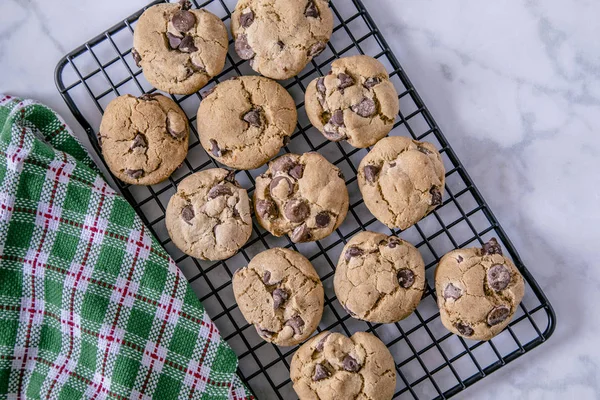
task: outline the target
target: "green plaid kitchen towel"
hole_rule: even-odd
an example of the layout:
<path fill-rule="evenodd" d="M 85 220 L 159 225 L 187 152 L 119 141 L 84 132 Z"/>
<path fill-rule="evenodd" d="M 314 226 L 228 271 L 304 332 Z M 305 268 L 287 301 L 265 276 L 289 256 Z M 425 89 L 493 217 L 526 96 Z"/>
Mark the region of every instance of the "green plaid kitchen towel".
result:
<path fill-rule="evenodd" d="M 110 188 L 84 149 L 61 119 L 51 110 L 41 104 L 0 95 L 0 309 L 0 399 L 76 399 L 80 398 L 117 399 L 252 399 L 251 395 L 236 375 L 237 357 L 224 341 L 174 262 L 151 235 L 128 203 Z"/>

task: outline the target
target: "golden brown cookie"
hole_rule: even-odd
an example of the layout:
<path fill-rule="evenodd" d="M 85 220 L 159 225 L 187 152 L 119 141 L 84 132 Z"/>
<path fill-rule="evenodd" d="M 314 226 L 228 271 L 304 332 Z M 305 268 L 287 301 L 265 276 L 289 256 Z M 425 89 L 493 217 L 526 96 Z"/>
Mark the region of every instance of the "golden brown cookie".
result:
<path fill-rule="evenodd" d="M 166 226 L 173 243 L 183 252 L 194 257 L 205 260 L 222 260 L 233 256 L 248 240 L 252 231 L 252 225 L 249 200 L 246 190 L 240 187 L 235 179 L 235 172 L 216 168 L 201 171 L 186 177 L 178 186 L 176 194 L 171 197 L 166 212 Z"/>
<path fill-rule="evenodd" d="M 425 273 L 424 262 L 418 250 L 409 243 L 397 237 L 368 231 L 363 231 L 353 237 L 342 250 L 334 276 L 334 286 L 336 295 L 341 305 L 355 318 L 376 323 L 390 323 L 400 321 L 412 313 L 420 302 L 425 286 Z"/>
<path fill-rule="evenodd" d="M 166 92 L 176 94 L 190 94 L 199 90 L 213 77 L 220 73 L 224 67 L 228 44 L 227 30 L 220 18 L 203 9 L 189 9 L 190 3 L 185 1 L 178 4 L 158 4 L 147 9 L 140 18 L 135 28 L 132 54 L 137 65 L 143 69 L 144 76 L 155 87 Z"/>
<path fill-rule="evenodd" d="M 376 218 L 390 228 L 406 229 L 417 222 L 442 203 L 442 195 L 444 190 L 445 170 L 440 154 L 431 143 L 415 141 L 404 137 L 392 136 L 380 140 L 362 160 L 358 169 L 358 184 L 367 207 Z"/>
<path fill-rule="evenodd" d="M 324 301 L 324 290 L 318 275 L 309 260 L 297 252 L 282 248 L 272 248 L 256 255 L 247 266 L 236 271 L 232 279 L 233 289 L 236 301 L 245 319 L 256 327 L 258 334 L 265 340 L 281 346 L 290 346 L 300 343 L 311 335 L 316 329 L 321 319 Z"/>
<path fill-rule="evenodd" d="M 307 88 L 305 97 L 306 111 L 311 123 L 328 139 L 332 141 L 347 140 L 353 147 L 364 148 L 374 144 L 389 133 L 393 127 L 395 118 L 398 113 L 399 105 L 398 95 L 384 66 L 374 58 L 362 55 L 338 59 L 332 63 L 331 74 L 313 80 Z"/>
<path fill-rule="evenodd" d="M 130 184 L 145 185 L 152 185 L 163 181 L 169 177 L 185 159 L 188 149 L 189 130 L 187 117 L 177 104 L 165 96 L 154 94 L 147 94 L 138 98 L 128 95 L 117 97 L 108 104 L 104 113 L 100 127 L 98 139 L 101 146 L 103 156 L 111 172 L 122 181 Z"/>
<path fill-rule="evenodd" d="M 235 50 L 241 59 L 250 60 L 250 64 L 253 69 L 263 75 L 273 79 L 282 80 L 295 76 L 316 56 L 324 50 L 333 30 L 333 15 L 326 0 L 239 0 L 231 20 L 231 28 L 235 43 Z"/>
<path fill-rule="evenodd" d="M 340 170 L 318 153 L 311 152 L 300 155 L 294 154 L 286 154 L 269 163 L 269 169 L 256 179 L 256 187 L 254 193 L 254 205 L 257 219 L 261 226 L 276 236 L 289 235 L 294 243 L 314 241 L 324 238 L 340 226 L 347 214 L 349 199 L 348 192 Z"/>
<path fill-rule="evenodd" d="M 289 139 L 295 129 L 297 113 L 294 101 L 288 92 L 275 81 L 263 77 L 253 76 L 242 76 L 220 83 L 209 92 L 201 103 L 198 111 L 197 126 L 202 145 L 209 155 L 227 166 L 237 169 L 252 169 L 260 167 L 277 154 Z"/>
<path fill-rule="evenodd" d="M 470 248 L 454 250 L 443 256 L 438 265 L 435 274 L 436 290 L 442 323 L 450 331 L 466 338 L 476 340 L 488 340 L 498 334 L 507 326 L 524 296 L 524 282 L 522 276 L 512 262 L 502 255 L 502 250 L 496 239 L 492 238 L 480 248 Z"/>
<path fill-rule="evenodd" d="M 349 338 L 341 334 L 324 331 L 308 341 L 299 348 L 294 355 L 290 367 L 290 377 L 293 383 L 293 387 L 300 400 L 330 400 L 353 399 L 386 400 L 392 399 L 394 393 L 396 382 L 395 364 L 391 354 L 384 344 L 376 337 L 370 333 L 358 332 Z"/>

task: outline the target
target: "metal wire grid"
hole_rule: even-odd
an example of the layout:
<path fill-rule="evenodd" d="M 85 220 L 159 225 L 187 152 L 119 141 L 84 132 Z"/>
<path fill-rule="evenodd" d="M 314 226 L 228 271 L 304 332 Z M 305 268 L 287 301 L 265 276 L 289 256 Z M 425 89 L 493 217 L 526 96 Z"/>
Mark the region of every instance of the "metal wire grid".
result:
<path fill-rule="evenodd" d="M 555 314 L 547 299 L 520 260 L 519 256 L 418 95 L 360 0 L 331 0 L 336 23 L 329 47 L 298 76 L 282 83 L 296 100 L 299 116 L 298 126 L 286 151 L 293 152 L 318 151 L 343 170 L 350 195 L 350 209 L 346 221 L 329 237 L 316 243 L 294 244 L 286 237 L 277 239 L 254 223 L 252 237 L 238 255 L 222 262 L 203 262 L 183 254 L 171 243 L 164 225 L 165 208 L 178 183 L 189 174 L 218 165 L 202 150 L 195 127 L 196 111 L 201 98 L 200 93 L 171 97 L 186 111 L 192 125 L 188 158 L 168 181 L 152 187 L 129 186 L 115 179 L 117 186 L 181 268 L 224 337 L 236 352 L 240 360 L 239 374 L 259 398 L 296 398 L 289 377 L 289 363 L 296 348 L 279 348 L 261 340 L 253 327 L 244 320 L 235 303 L 230 282 L 232 274 L 259 252 L 275 246 L 291 247 L 309 258 L 321 276 L 325 289 L 325 309 L 319 330 L 333 330 L 350 335 L 357 331 L 367 331 L 376 335 L 388 346 L 396 361 L 397 385 L 394 398 L 448 398 L 544 342 L 551 336 L 555 327 Z M 303 92 L 314 77 L 327 74 L 331 62 L 337 58 L 354 54 L 366 54 L 377 58 L 386 66 L 399 93 L 401 108 L 392 135 L 403 135 L 434 143 L 442 155 L 447 171 L 443 204 L 430 215 L 408 230 L 396 233 L 417 246 L 426 261 L 427 287 L 419 307 L 410 317 L 396 324 L 371 324 L 351 318 L 336 301 L 332 283 L 336 262 L 346 241 L 360 231 L 366 229 L 390 234 L 390 230 L 377 221 L 367 210 L 357 187 L 356 167 L 368 150 L 355 149 L 345 143 L 329 143 L 310 124 L 303 110 Z M 450 333 L 441 324 L 435 300 L 433 277 L 434 267 L 441 256 L 452 249 L 468 246 L 479 246 L 493 236 L 498 238 L 526 280 L 526 296 L 515 317 L 506 330 L 488 343 L 466 340 Z M 65 56 L 56 68 L 56 84 L 67 104 L 86 131 L 96 152 L 101 155 L 95 133 L 105 106 L 116 96 L 128 93 L 137 95 L 154 90 L 135 65 L 131 55 L 132 32 L 142 9 Z M 225 69 L 206 89 L 233 76 L 253 74 L 248 64 L 236 57 L 231 40 Z M 227 25 L 236 0 L 211 0 L 201 3 L 193 0 L 194 6 L 205 8 L 221 17 Z M 255 177 L 265 171 L 265 167 L 258 170 L 238 172 L 237 180 L 252 193 Z"/>

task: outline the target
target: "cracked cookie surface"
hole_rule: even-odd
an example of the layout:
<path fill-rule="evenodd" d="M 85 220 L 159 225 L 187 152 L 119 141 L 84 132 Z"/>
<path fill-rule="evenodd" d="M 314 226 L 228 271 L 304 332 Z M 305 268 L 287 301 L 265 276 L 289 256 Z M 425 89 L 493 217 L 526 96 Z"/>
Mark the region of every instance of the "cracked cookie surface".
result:
<path fill-rule="evenodd" d="M 398 95 L 384 66 L 374 58 L 362 55 L 358 55 L 339 59 L 333 62 L 330 74 L 313 80 L 307 88 L 305 96 L 306 111 L 311 123 L 329 140 L 334 141 L 347 140 L 353 147 L 364 148 L 373 145 L 388 134 L 393 127 L 395 118 L 398 113 L 399 105 Z"/>
<path fill-rule="evenodd" d="M 400 321 L 412 313 L 420 302 L 425 286 L 425 271 L 423 259 L 418 250 L 409 243 L 397 237 L 369 231 L 364 231 L 354 236 L 343 249 L 338 262 L 334 278 L 335 293 L 341 305 L 355 318 L 376 323 L 390 323 Z"/>
<path fill-rule="evenodd" d="M 355 399 L 384 400 L 392 399 L 395 390 L 396 380 L 395 364 L 391 354 L 385 345 L 374 335 L 364 332 L 358 332 L 349 338 L 341 334 L 324 331 L 312 338 L 300 347 L 293 356 L 290 367 L 290 377 L 293 383 L 293 387 L 300 400 L 324 400 Z"/>
<path fill-rule="evenodd" d="M 297 113 L 294 101 L 288 92 L 275 81 L 263 77 L 253 76 L 242 76 L 220 83 L 209 92 L 200 104 L 198 112 L 197 125 L 202 145 L 209 155 L 227 166 L 238 169 L 252 169 L 260 167 L 277 154 L 287 142 L 294 131 L 297 119 Z"/>
<path fill-rule="evenodd" d="M 249 265 L 236 271 L 232 279 L 233 290 L 237 304 L 247 322 L 254 325 L 259 335 L 265 340 L 281 346 L 290 346 L 300 343 L 311 335 L 316 329 L 321 319 L 324 301 L 323 287 L 318 275 L 309 260 L 299 253 L 285 248 L 273 248 L 258 254 L 250 261 Z"/>
<path fill-rule="evenodd" d="M 130 95 L 121 96 L 111 101 L 107 106 L 100 125 L 98 141 L 102 149 L 102 154 L 111 172 L 122 181 L 130 184 L 145 185 L 152 185 L 163 181 L 169 177 L 185 159 L 188 149 L 189 130 L 187 118 L 183 111 L 170 99 L 164 96 L 155 94 L 147 94 L 137 98 Z"/>
<path fill-rule="evenodd" d="M 500 333 L 509 323 L 524 295 L 524 281 L 518 270 L 510 260 L 502 255 L 502 250 L 496 239 L 492 238 L 480 248 L 470 248 L 454 250 L 443 256 L 435 272 L 435 285 L 442 324 L 451 332 L 469 339 L 478 340 L 488 340 Z"/>
<path fill-rule="evenodd" d="M 235 49 L 240 58 L 250 61 L 251 67 L 260 74 L 278 80 L 288 79 L 298 74 L 311 60 L 325 49 L 333 31 L 333 15 L 326 0 L 239 0 L 231 19 L 231 26 L 232 34 L 235 40 Z"/>
<path fill-rule="evenodd" d="M 445 179 L 445 169 L 440 155 L 433 144 L 426 142 L 418 142 L 401 136 L 392 136 L 380 140 L 362 160 L 358 169 L 358 184 L 367 207 L 378 220 L 390 228 L 396 228 L 405 229 L 413 225 L 441 204 Z"/>
<path fill-rule="evenodd" d="M 252 225 L 249 200 L 246 190 L 238 186 L 234 171 L 216 168 L 197 172 L 187 177 L 178 185 L 177 192 L 171 197 L 166 212 L 166 227 L 173 242 L 180 250 L 189 255 L 204 260 L 222 260 L 233 256 L 248 240 L 252 231 Z"/>
<path fill-rule="evenodd" d="M 137 65 L 142 68 L 145 77 L 155 87 L 166 92 L 176 94 L 191 94 L 205 86 L 210 79 L 221 72 L 225 64 L 228 46 L 227 29 L 220 18 L 205 10 L 199 9 L 189 9 L 189 5 L 184 2 L 179 4 L 158 4 L 147 9 L 140 18 L 135 28 L 132 55 Z"/>
<path fill-rule="evenodd" d="M 341 225 L 347 214 L 349 199 L 348 192 L 341 171 L 316 152 L 300 154 L 285 154 L 270 162 L 268 170 L 257 178 L 254 194 L 254 205 L 257 219 L 261 226 L 276 236 L 289 235 L 294 243 L 314 241 L 325 238 Z"/>

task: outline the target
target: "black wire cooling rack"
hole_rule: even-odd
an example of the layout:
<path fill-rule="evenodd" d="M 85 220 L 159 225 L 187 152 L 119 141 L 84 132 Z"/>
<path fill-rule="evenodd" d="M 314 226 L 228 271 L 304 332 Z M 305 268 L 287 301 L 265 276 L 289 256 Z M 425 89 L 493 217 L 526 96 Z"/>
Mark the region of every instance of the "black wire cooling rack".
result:
<path fill-rule="evenodd" d="M 331 0 L 335 21 L 335 29 L 327 49 L 307 66 L 298 76 L 283 82 L 296 101 L 299 117 L 297 129 L 285 151 L 297 153 L 317 150 L 341 169 L 346 177 L 351 203 L 347 219 L 332 235 L 317 243 L 293 244 L 287 237 L 276 238 L 254 223 L 252 237 L 239 254 L 223 262 L 204 262 L 182 254 L 170 241 L 164 223 L 165 208 L 178 183 L 191 173 L 218 165 L 205 153 L 199 142 L 195 121 L 201 95 L 171 96 L 187 114 L 192 125 L 188 157 L 183 165 L 164 183 L 150 187 L 129 186 L 115 179 L 116 185 L 181 268 L 224 337 L 240 358 L 239 374 L 259 399 L 296 399 L 289 376 L 290 359 L 297 348 L 279 348 L 260 339 L 253 327 L 245 322 L 235 302 L 230 281 L 233 273 L 261 251 L 276 246 L 291 247 L 308 257 L 320 274 L 325 290 L 325 308 L 319 330 L 333 330 L 350 335 L 357 331 L 373 332 L 388 346 L 396 362 L 397 384 L 394 398 L 449 398 L 546 341 L 555 329 L 555 314 L 547 299 L 522 262 L 515 249 L 453 151 L 360 0 Z M 366 54 L 377 58 L 386 66 L 399 93 L 401 109 L 392 135 L 403 135 L 431 142 L 438 147 L 446 167 L 446 188 L 442 204 L 430 215 L 408 230 L 396 233 L 416 246 L 425 259 L 428 284 L 420 305 L 409 318 L 394 324 L 371 324 L 351 318 L 336 300 L 333 288 L 333 275 L 338 257 L 347 240 L 363 229 L 391 233 L 366 210 L 357 186 L 356 167 L 368 150 L 353 148 L 345 143 L 330 143 L 309 123 L 304 110 L 304 91 L 309 82 L 318 76 L 327 74 L 334 59 L 355 54 Z M 493 236 L 498 238 L 525 278 L 527 294 L 507 330 L 488 342 L 466 340 L 448 332 L 441 324 L 434 291 L 433 273 L 438 260 L 448 251 L 465 246 L 479 246 Z M 61 60 L 56 69 L 56 84 L 68 106 L 86 131 L 94 149 L 100 155 L 96 134 L 104 108 L 116 96 L 126 94 L 140 95 L 154 90 L 136 66 L 131 55 L 132 34 L 141 10 L 69 53 Z M 248 64 L 236 56 L 231 40 L 225 70 L 203 90 L 233 76 L 253 74 Z M 202 2 L 194 1 L 195 6 L 205 8 L 217 15 L 228 25 L 236 0 L 213 0 Z M 237 180 L 252 193 L 255 178 L 267 168 L 238 172 Z"/>

